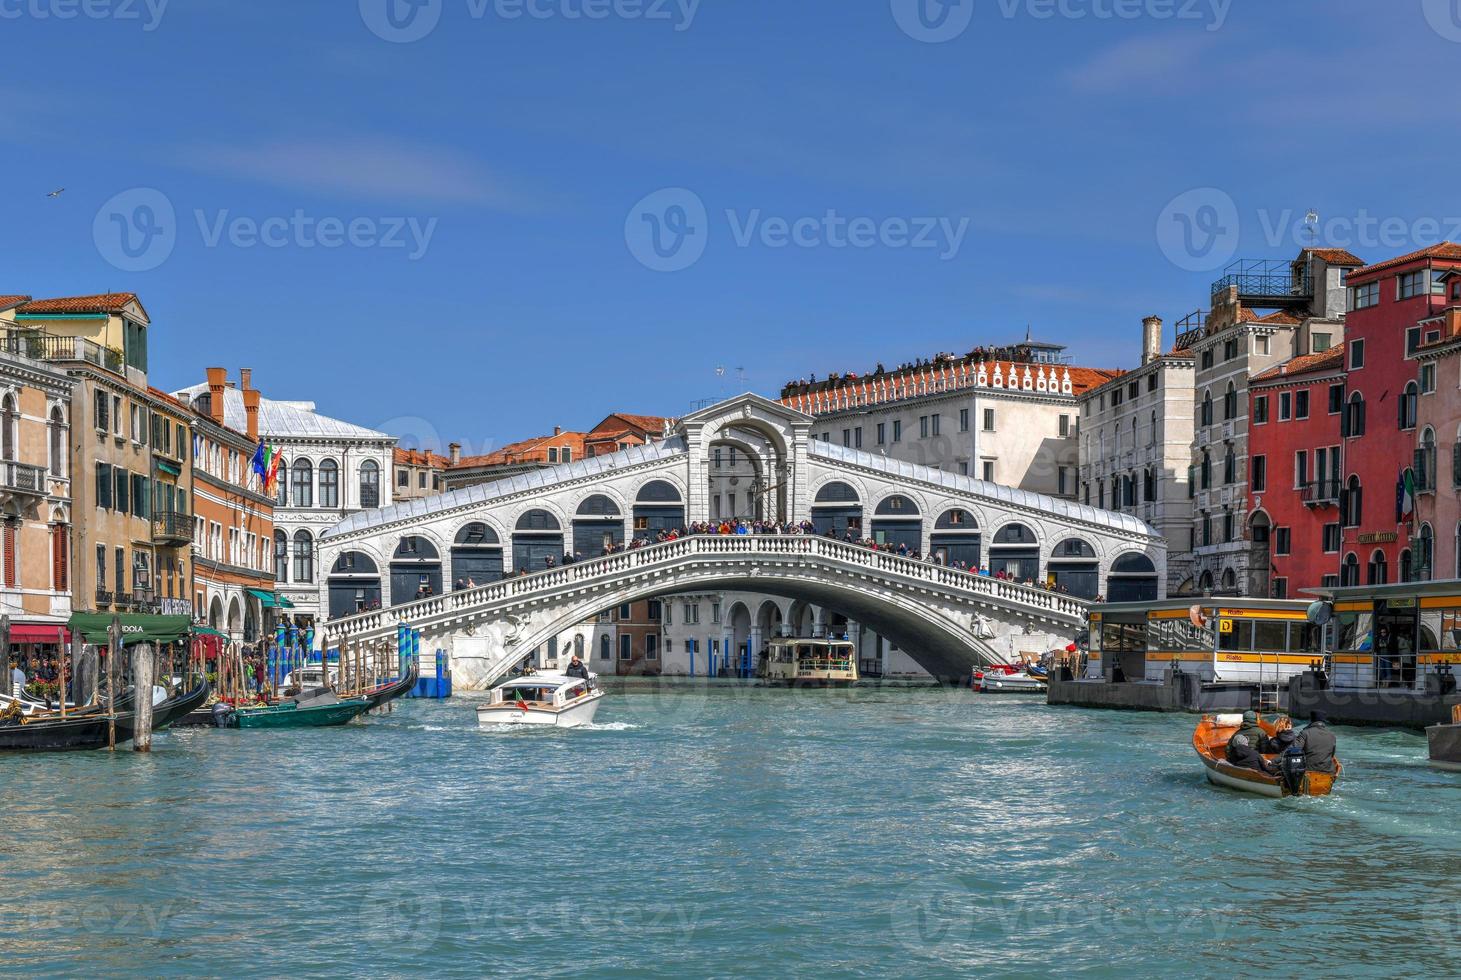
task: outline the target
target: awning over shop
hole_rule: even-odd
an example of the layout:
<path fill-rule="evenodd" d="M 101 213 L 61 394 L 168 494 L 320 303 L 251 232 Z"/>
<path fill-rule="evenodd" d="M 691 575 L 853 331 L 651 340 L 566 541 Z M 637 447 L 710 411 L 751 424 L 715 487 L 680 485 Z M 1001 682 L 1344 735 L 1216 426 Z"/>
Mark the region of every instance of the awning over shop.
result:
<path fill-rule="evenodd" d="M 207 626 L 196 625 L 191 629 L 195 635 L 219 638 L 226 641 L 229 639 L 227 635 L 217 630 Z"/>
<path fill-rule="evenodd" d="M 259 589 L 247 589 L 248 593 L 259 600 L 265 608 L 277 608 L 290 609 L 295 608 L 292 602 L 285 597 Z"/>
<path fill-rule="evenodd" d="M 120 619 L 123 645 L 127 646 L 142 642 L 165 644 L 181 641 L 187 637 L 192 625 L 189 617 L 184 615 L 167 616 L 131 613 L 116 614 L 102 613 L 74 613 L 68 623 L 71 628 L 80 632 L 85 642 L 100 645 L 109 642 L 108 630 L 113 619 Z"/>
<path fill-rule="evenodd" d="M 26 643 L 62 644 L 70 642 L 69 631 L 62 624 L 41 624 L 11 623 L 10 628 L 10 640 L 11 644 Z"/>

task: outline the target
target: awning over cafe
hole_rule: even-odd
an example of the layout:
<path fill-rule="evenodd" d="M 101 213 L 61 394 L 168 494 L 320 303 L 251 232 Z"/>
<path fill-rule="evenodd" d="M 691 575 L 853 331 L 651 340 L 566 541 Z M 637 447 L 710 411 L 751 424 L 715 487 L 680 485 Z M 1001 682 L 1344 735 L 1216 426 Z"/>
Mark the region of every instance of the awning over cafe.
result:
<path fill-rule="evenodd" d="M 103 613 L 74 613 L 68 623 L 71 628 L 80 632 L 85 642 L 93 644 L 102 645 L 109 642 L 109 627 L 114 619 L 120 619 L 123 646 L 144 642 L 164 644 L 177 642 L 186 638 L 192 627 L 190 617 L 183 615 L 157 615 L 130 613 L 115 614 Z"/>
<path fill-rule="evenodd" d="M 25 643 L 58 644 L 69 643 L 70 638 L 69 631 L 62 624 L 43 624 L 11 623 L 9 640 L 13 644 Z"/>
<path fill-rule="evenodd" d="M 248 593 L 259 600 L 264 608 L 277 608 L 290 609 L 295 608 L 292 602 L 285 597 L 259 589 L 247 589 Z"/>

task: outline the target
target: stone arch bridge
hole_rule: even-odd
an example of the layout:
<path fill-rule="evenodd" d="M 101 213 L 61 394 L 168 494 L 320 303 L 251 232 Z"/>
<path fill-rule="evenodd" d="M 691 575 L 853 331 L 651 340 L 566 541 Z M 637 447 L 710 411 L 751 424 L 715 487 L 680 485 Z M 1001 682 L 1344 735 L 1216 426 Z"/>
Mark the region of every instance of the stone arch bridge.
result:
<path fill-rule="evenodd" d="M 961 676 L 975 663 L 1000 661 L 1009 633 L 1021 633 L 1025 650 L 1065 643 L 1080 627 L 1089 597 L 1156 597 L 1165 579 L 1165 545 L 1153 529 L 1135 518 L 813 440 L 811 417 L 749 393 L 688 416 L 666 440 L 353 516 L 321 535 L 319 567 L 328 573 L 320 619 L 329 645 L 392 636 L 399 621 L 423 630 L 427 644 L 448 650 L 458 687 L 487 687 L 540 645 L 604 609 L 649 597 L 708 590 L 742 590 L 802 599 L 835 608 L 887 637 L 937 677 Z M 755 478 L 741 482 L 745 510 L 782 522 L 814 522 L 818 535 L 691 535 L 655 545 L 660 531 L 706 521 L 726 446 L 753 457 Z M 931 560 L 918 561 L 844 541 L 849 528 L 853 537 L 904 545 Z M 1013 580 L 973 574 L 949 566 L 1005 570 Z M 1015 582 L 1061 582 L 1068 594 Z M 583 556 L 570 566 L 548 562 L 567 551 Z M 644 547 L 616 550 L 636 537 L 647 541 Z"/>

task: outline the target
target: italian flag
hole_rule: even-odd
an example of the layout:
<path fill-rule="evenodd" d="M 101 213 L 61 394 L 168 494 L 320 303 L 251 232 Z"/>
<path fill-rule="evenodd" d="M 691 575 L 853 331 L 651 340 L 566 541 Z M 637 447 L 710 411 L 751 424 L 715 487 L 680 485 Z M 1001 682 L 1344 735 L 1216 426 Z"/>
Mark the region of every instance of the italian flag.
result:
<path fill-rule="evenodd" d="M 252 463 L 253 470 L 260 478 L 263 490 L 266 494 L 270 492 L 277 477 L 280 460 L 280 454 L 277 448 L 268 446 L 261 440 L 256 450 Z"/>
<path fill-rule="evenodd" d="M 1403 470 L 1401 484 L 1402 489 L 1401 502 L 1401 520 L 1411 517 L 1414 511 L 1416 495 L 1415 475 L 1413 469 L 1407 468 Z"/>

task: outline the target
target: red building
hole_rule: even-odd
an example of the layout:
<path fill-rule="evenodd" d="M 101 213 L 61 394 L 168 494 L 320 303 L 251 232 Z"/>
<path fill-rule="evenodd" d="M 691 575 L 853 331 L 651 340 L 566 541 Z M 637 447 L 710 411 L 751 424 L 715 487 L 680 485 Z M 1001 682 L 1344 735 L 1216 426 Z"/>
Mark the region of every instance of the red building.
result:
<path fill-rule="evenodd" d="M 1344 349 L 1342 344 L 1317 354 L 1302 355 L 1253 377 L 1249 387 L 1249 498 L 1250 524 L 1260 565 L 1265 556 L 1271 597 L 1294 598 L 1302 589 L 1338 583 L 1341 543 L 1339 504 L 1343 472 L 1340 422 L 1345 398 Z"/>
<path fill-rule="evenodd" d="M 1402 515 L 1397 489 L 1407 468 L 1414 464 L 1419 393 L 1417 350 L 1422 346 L 1422 321 L 1434 320 L 1448 304 L 1446 271 L 1461 267 L 1461 245 L 1444 243 L 1353 271 L 1348 278 L 1350 301 L 1346 324 L 1347 393 L 1342 425 L 1346 481 L 1341 493 L 1342 555 L 1340 568 L 1341 584 L 1375 584 L 1405 580 L 1412 576 L 1410 542 L 1415 515 Z"/>

